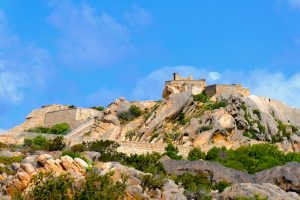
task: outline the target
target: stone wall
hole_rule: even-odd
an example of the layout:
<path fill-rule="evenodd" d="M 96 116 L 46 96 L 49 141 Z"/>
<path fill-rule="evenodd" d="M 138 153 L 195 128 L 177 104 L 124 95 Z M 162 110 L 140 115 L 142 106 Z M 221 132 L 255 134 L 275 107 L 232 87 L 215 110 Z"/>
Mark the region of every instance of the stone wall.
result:
<path fill-rule="evenodd" d="M 223 85 L 215 84 L 216 85 L 211 85 L 206 87 L 205 90 L 208 95 L 208 96 L 212 96 L 216 94 L 239 94 L 243 96 L 249 96 L 250 94 L 250 92 L 248 88 L 245 88 L 238 84 L 227 85 Z"/>
<path fill-rule="evenodd" d="M 179 93 L 189 91 L 194 95 L 199 94 L 205 89 L 206 85 L 206 81 L 203 79 L 201 80 L 178 80 L 166 81 L 165 86 L 163 93 L 163 97 L 167 97 L 171 94 L 175 93 Z"/>
<path fill-rule="evenodd" d="M 36 109 L 31 112 L 26 118 L 26 121 L 20 125 L 13 128 L 4 134 L 6 134 L 10 135 L 11 134 L 16 135 L 14 134 L 19 133 L 27 130 L 30 128 L 32 128 L 40 126 L 44 126 L 45 121 L 45 117 L 46 113 L 55 111 L 64 110 L 69 106 L 55 104 L 53 105 L 43 106 L 42 108 Z"/>
<path fill-rule="evenodd" d="M 95 117 L 96 116 L 100 115 L 100 112 L 94 109 L 84 108 L 71 108 L 73 109 L 68 109 L 57 111 L 46 113 L 45 122 L 44 126 L 48 127 L 52 126 L 56 124 L 63 123 L 68 123 L 72 129 L 77 127 L 78 125 L 87 120 Z"/>

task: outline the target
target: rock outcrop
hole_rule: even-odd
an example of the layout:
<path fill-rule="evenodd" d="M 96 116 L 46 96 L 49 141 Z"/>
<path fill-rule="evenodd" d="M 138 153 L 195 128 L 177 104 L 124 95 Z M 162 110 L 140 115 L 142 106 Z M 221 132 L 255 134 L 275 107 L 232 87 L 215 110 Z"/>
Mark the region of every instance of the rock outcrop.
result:
<path fill-rule="evenodd" d="M 244 197 L 245 198 L 249 198 L 254 199 L 255 197 L 257 198 L 261 198 L 271 200 L 299 200 L 300 198 L 296 193 L 290 192 L 286 192 L 278 187 L 274 185 L 267 183 L 263 183 L 262 185 L 256 184 L 246 183 L 242 183 L 240 184 L 236 184 L 230 187 L 225 189 L 221 194 L 217 195 L 216 199 L 219 200 L 230 200 Z"/>

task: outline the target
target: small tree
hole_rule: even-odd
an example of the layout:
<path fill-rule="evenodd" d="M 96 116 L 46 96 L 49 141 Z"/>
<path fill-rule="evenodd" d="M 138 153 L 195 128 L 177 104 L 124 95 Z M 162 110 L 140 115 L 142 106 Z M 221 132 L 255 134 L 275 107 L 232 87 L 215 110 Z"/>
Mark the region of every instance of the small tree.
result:
<path fill-rule="evenodd" d="M 49 140 L 48 145 L 48 150 L 51 151 L 58 151 L 63 149 L 64 147 L 65 149 L 66 143 L 65 144 L 64 140 L 63 136 L 59 136 L 53 139 Z"/>

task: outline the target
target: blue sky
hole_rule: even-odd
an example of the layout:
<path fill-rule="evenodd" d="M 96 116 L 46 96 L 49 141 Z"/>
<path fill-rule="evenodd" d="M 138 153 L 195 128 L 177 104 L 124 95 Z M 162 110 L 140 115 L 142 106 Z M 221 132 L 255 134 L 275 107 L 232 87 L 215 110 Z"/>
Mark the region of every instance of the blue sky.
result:
<path fill-rule="evenodd" d="M 174 71 L 187 75 L 191 73 L 197 78 L 206 78 L 209 83 L 240 83 L 251 88 L 253 94 L 276 98 L 296 107 L 300 107 L 299 95 L 300 89 L 300 0 L 262 0 L 258 1 L 248 0 L 243 1 L 237 0 L 224 1 L 218 0 L 164 1 L 129 1 L 103 0 L 99 1 L 63 0 L 30 0 L 26 1 L 14 0 L 5 0 L 0 2 L 0 130 L 6 130 L 22 122 L 30 111 L 43 105 L 57 103 L 88 107 L 98 105 L 106 105 L 121 95 L 130 100 L 160 99 L 163 81 L 170 78 Z"/>

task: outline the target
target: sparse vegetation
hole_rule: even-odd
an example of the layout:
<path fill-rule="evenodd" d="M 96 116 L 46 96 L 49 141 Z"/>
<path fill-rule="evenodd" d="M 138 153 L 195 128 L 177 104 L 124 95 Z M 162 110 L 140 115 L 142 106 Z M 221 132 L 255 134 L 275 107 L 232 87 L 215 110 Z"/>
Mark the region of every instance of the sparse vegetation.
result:
<path fill-rule="evenodd" d="M 128 111 L 124 111 L 117 114 L 118 117 L 121 121 L 123 123 L 130 121 L 131 121 L 136 118 L 140 116 L 142 113 L 141 109 L 138 107 L 134 105 L 131 105 Z"/>
<path fill-rule="evenodd" d="M 160 133 L 156 132 L 152 134 L 149 142 L 151 142 L 160 135 L 158 134 Z"/>

